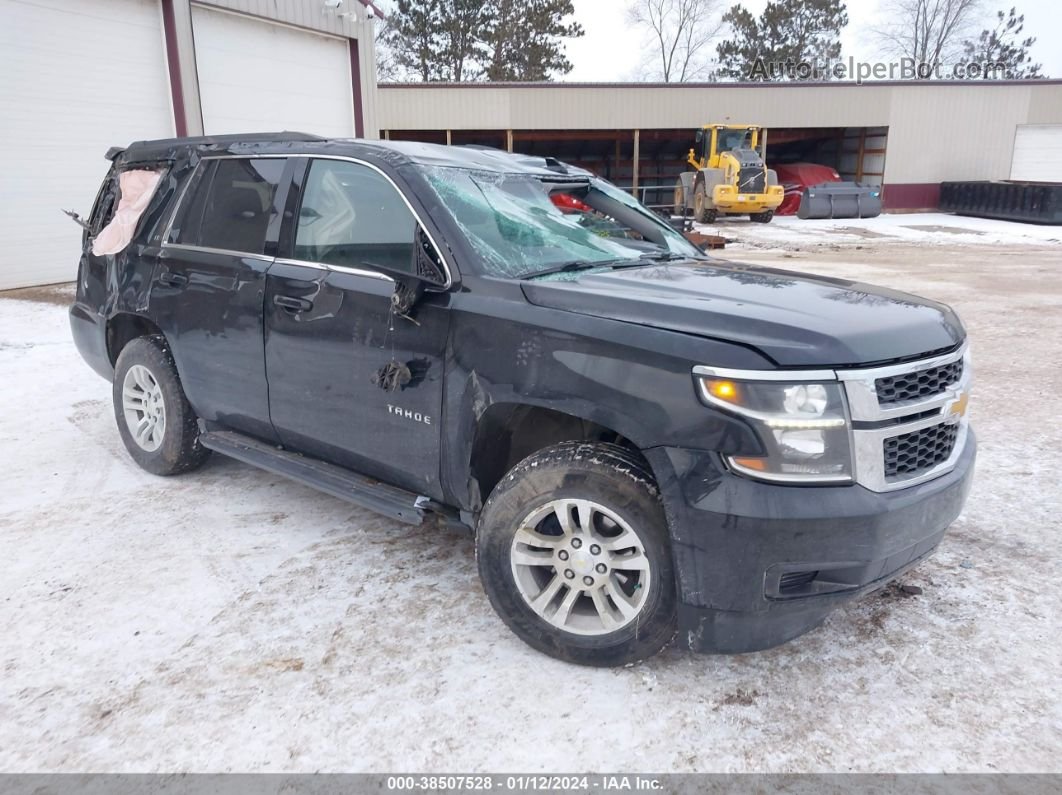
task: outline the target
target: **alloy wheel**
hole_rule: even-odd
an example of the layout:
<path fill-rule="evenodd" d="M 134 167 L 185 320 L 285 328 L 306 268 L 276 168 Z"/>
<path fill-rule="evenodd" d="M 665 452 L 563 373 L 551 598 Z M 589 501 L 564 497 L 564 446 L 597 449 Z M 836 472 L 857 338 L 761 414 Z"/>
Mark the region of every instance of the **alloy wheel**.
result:
<path fill-rule="evenodd" d="M 617 631 L 636 620 L 644 607 L 649 591 L 651 571 L 643 543 L 631 525 L 607 507 L 589 500 L 558 499 L 537 508 L 526 517 L 514 535 L 510 554 L 513 575 L 520 595 L 537 615 L 558 629 L 578 635 L 602 635 Z"/>
<path fill-rule="evenodd" d="M 165 404 L 161 388 L 157 380 L 147 368 L 142 365 L 137 364 L 130 367 L 123 380 L 122 398 L 123 412 L 129 431 L 137 445 L 146 452 L 154 452 L 162 445 L 166 427 L 166 417 Z"/>

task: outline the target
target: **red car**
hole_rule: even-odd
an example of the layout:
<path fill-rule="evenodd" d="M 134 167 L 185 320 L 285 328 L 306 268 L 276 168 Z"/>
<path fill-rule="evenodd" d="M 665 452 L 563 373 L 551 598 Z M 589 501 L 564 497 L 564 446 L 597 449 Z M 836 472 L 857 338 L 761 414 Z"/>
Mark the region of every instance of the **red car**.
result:
<path fill-rule="evenodd" d="M 806 188 L 830 182 L 840 182 L 841 178 L 838 172 L 831 167 L 812 163 L 799 162 L 780 165 L 771 165 L 778 177 L 779 183 L 785 187 L 785 196 L 782 203 L 775 212 L 776 215 L 796 215 L 800 205 L 802 194 Z"/>

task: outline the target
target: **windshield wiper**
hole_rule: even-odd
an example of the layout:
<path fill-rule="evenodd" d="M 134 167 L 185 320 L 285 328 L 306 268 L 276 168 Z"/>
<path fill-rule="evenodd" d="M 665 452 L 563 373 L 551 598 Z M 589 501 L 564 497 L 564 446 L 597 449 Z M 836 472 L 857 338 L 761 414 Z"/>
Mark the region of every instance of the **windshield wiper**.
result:
<path fill-rule="evenodd" d="M 668 251 L 660 251 L 658 252 L 644 252 L 636 259 L 618 258 L 601 261 L 595 261 L 576 260 L 558 264 L 549 268 L 527 274 L 518 278 L 525 280 L 560 273 L 571 272 L 602 267 L 621 269 L 644 266 L 649 262 L 683 260 L 693 259 L 691 257 Z"/>
<path fill-rule="evenodd" d="M 614 259 L 612 260 L 598 261 L 576 260 L 565 262 L 548 268 L 522 275 L 519 278 L 523 280 L 560 273 L 572 272 L 601 267 L 615 267 L 617 263 L 628 263 L 632 261 L 624 259 Z M 639 264 L 635 262 L 631 264 Z"/>
<path fill-rule="evenodd" d="M 639 257 L 643 261 L 670 261 L 691 259 L 692 257 L 680 254 L 670 251 L 661 251 L 659 252 L 645 252 Z"/>

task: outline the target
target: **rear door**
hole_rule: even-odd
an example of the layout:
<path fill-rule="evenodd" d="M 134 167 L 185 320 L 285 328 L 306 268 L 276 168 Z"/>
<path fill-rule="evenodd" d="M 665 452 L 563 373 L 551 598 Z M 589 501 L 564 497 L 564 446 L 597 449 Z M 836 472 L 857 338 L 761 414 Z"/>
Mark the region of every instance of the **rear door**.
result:
<path fill-rule="evenodd" d="M 426 293 L 405 317 L 390 313 L 395 281 L 378 267 L 412 270 L 419 222 L 394 183 L 374 166 L 344 159 L 310 160 L 305 177 L 296 174 L 287 211 L 292 219 L 281 238 L 281 258 L 268 270 L 266 294 L 266 358 L 272 423 L 284 445 L 428 496 L 439 497 L 439 453 L 444 360 L 449 324 L 449 293 Z M 392 383 L 384 369 L 393 363 L 407 374 Z"/>
<path fill-rule="evenodd" d="M 263 306 L 266 272 L 274 259 L 281 218 L 276 205 L 285 198 L 277 195 L 288 161 L 284 157 L 222 157 L 203 159 L 187 187 L 162 244 L 151 291 L 151 311 L 170 342 L 185 393 L 200 417 L 267 440 L 275 438 L 269 419 L 263 343 Z"/>

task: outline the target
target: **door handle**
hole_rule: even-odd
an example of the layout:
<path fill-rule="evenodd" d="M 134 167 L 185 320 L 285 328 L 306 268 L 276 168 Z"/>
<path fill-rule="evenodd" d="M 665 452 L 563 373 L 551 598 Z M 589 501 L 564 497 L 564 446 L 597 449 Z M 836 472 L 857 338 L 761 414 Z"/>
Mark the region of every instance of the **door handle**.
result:
<path fill-rule="evenodd" d="M 275 295 L 273 300 L 275 305 L 291 312 L 299 312 L 312 310 L 313 302 L 307 299 L 290 296 L 280 295 Z"/>
<path fill-rule="evenodd" d="M 168 271 L 161 274 L 158 278 L 158 282 L 163 285 L 176 288 L 185 286 L 189 282 L 188 276 L 178 273 Z"/>

